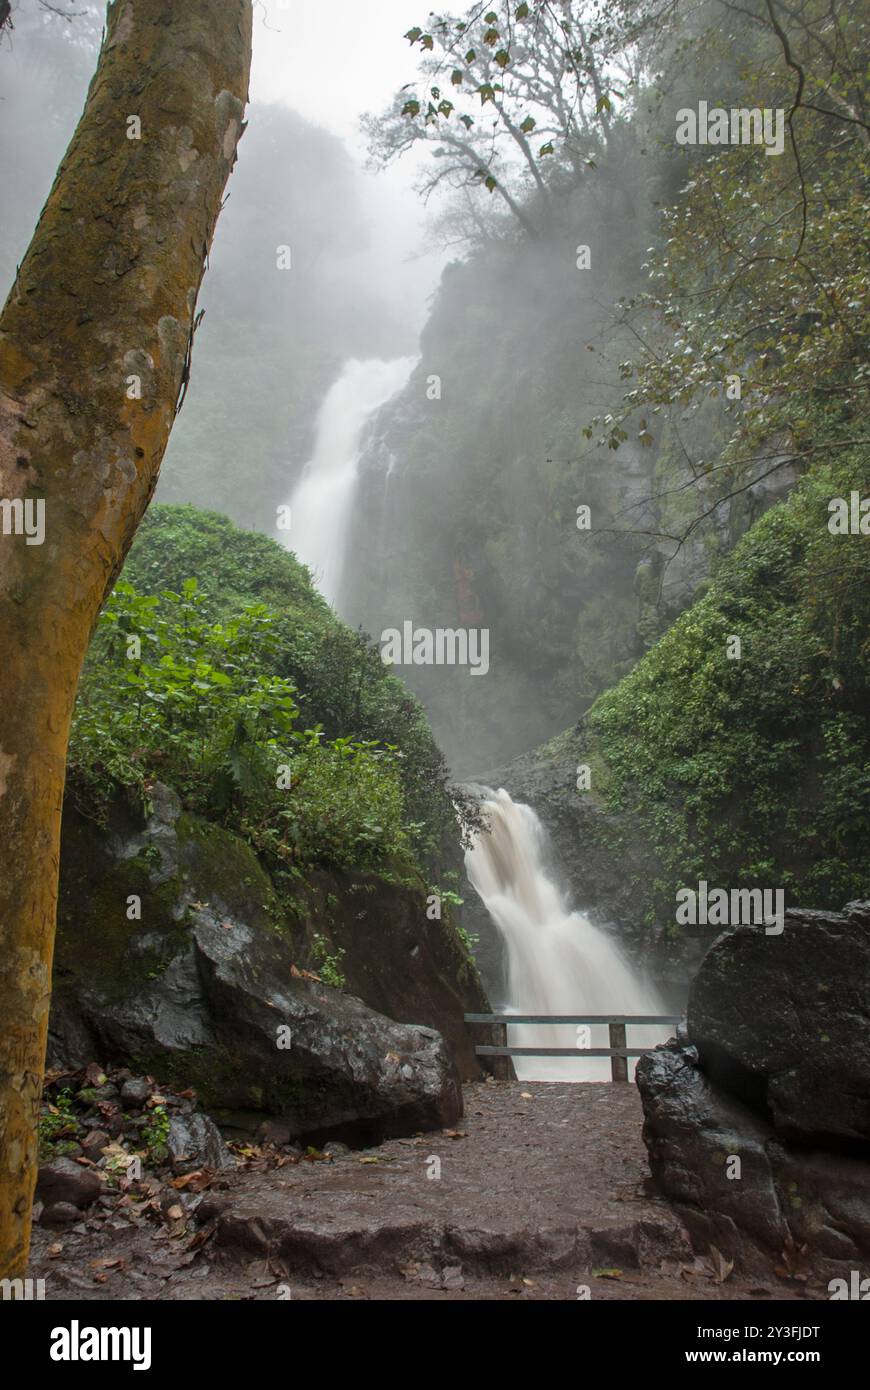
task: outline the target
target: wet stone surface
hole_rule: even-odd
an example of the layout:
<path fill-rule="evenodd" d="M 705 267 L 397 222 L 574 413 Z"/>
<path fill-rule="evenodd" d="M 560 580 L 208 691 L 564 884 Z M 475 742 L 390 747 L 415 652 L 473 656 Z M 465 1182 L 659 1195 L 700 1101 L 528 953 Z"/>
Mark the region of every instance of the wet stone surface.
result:
<path fill-rule="evenodd" d="M 818 1290 L 774 1278 L 739 1281 L 690 1249 L 684 1230 L 668 1206 L 649 1192 L 640 1103 L 634 1086 L 490 1081 L 465 1087 L 465 1115 L 455 1128 L 385 1143 L 373 1149 L 305 1153 L 291 1146 L 234 1146 L 238 1165 L 233 1171 L 193 1176 L 188 1186 L 138 1202 L 129 1191 L 121 1208 L 105 1201 L 87 1219 L 64 1231 L 35 1228 L 32 1275 L 45 1278 L 47 1298 L 150 1299 L 574 1299 L 585 1294 L 598 1299 L 782 1298 L 820 1296 Z"/>

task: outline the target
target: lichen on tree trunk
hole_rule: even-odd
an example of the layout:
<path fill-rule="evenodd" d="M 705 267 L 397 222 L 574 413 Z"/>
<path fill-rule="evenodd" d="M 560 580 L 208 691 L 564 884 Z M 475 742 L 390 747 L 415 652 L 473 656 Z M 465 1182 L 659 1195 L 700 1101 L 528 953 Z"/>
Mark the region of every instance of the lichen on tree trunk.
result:
<path fill-rule="evenodd" d="M 0 318 L 0 503 L 11 503 L 0 515 L 0 1171 L 0 1277 L 19 1277 L 27 1261 L 55 923 L 61 806 L 69 725 L 78 677 L 94 622 L 153 492 L 187 370 L 197 295 L 225 187 L 242 130 L 250 64 L 251 0 L 113 0 L 108 9 L 105 39 L 83 113 Z M 17 502 L 44 505 L 45 535 L 42 545 L 15 530 Z"/>

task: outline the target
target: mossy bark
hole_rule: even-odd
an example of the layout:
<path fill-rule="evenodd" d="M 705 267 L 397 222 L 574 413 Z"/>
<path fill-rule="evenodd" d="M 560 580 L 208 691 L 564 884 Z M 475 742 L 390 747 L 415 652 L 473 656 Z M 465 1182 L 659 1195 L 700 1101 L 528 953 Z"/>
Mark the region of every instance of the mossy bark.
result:
<path fill-rule="evenodd" d="M 84 110 L 0 319 L 0 500 L 44 505 L 44 544 L 0 526 L 0 863 L 0 1275 L 18 1277 L 26 1264 L 37 1152 L 36 1129 L 48 1016 L 57 891 L 60 819 L 69 722 L 80 668 L 100 605 L 118 572 L 151 495 L 188 371 L 197 296 L 226 181 L 235 160 L 247 95 L 251 37 L 251 0 L 113 0 L 108 9 L 105 39 Z"/>

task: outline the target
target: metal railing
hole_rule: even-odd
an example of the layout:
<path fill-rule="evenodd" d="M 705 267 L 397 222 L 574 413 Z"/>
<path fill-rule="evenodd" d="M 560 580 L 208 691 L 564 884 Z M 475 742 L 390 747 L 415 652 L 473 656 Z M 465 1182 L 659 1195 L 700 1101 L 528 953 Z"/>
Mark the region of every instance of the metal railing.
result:
<path fill-rule="evenodd" d="M 530 1015 L 494 1014 L 465 1014 L 466 1024 L 515 1025 L 608 1025 L 610 1046 L 606 1048 L 581 1047 L 565 1048 L 537 1046 L 525 1047 L 512 1047 L 505 1045 L 480 1044 L 474 1048 L 477 1056 L 541 1056 L 570 1058 L 607 1057 L 611 1058 L 611 1078 L 613 1082 L 628 1082 L 628 1058 L 642 1056 L 652 1048 L 628 1048 L 625 1028 L 630 1025 L 677 1025 L 682 1020 L 680 1015 Z"/>

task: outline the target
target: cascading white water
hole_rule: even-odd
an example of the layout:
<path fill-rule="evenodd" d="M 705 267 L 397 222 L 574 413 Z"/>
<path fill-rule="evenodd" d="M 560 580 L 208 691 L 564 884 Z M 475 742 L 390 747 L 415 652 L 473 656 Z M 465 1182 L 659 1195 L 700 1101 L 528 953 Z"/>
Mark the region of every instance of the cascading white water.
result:
<path fill-rule="evenodd" d="M 505 942 L 508 968 L 508 1002 L 505 1013 L 565 1015 L 654 1014 L 665 1012 L 655 990 L 642 984 L 610 937 L 568 906 L 544 864 L 545 832 L 535 812 L 528 806 L 515 803 L 504 789 L 488 793 L 483 808 L 488 826 L 465 856 L 468 875 Z M 611 1075 L 609 1058 L 579 1058 L 514 1057 L 517 1076 L 522 1079 L 570 1081 L 608 1081 Z M 584 1039 L 573 1025 L 508 1025 L 508 1045 L 578 1048 L 578 1042 L 593 1047 L 609 1047 L 607 1026 L 591 1026 L 591 1038 Z M 668 1028 L 638 1025 L 628 1028 L 628 1045 L 652 1046 L 668 1037 Z"/>
<path fill-rule="evenodd" d="M 366 419 L 404 385 L 418 359 L 408 357 L 394 360 L 349 360 L 326 396 L 318 414 L 315 449 L 290 500 L 291 525 L 285 542 L 312 571 L 317 587 L 330 603 L 336 603 L 344 564 L 347 531 L 355 495 L 360 442 Z"/>

